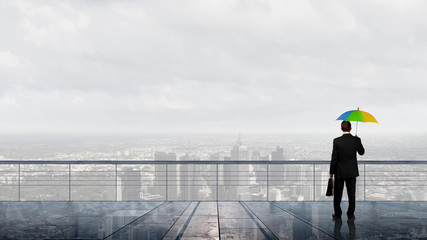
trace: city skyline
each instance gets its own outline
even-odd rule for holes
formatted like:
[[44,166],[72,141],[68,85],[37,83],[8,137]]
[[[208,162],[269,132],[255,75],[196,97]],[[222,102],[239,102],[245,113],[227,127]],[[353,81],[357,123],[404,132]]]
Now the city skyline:
[[[298,134],[294,135],[255,135],[251,134],[221,135],[171,135],[167,136],[161,135],[154,136],[134,135],[127,136],[121,135],[13,135],[4,136],[0,141],[0,159],[31,160],[145,160],[156,160],[156,151],[165,154],[164,160],[172,159],[167,154],[174,154],[174,160],[267,160],[274,159],[279,160],[280,157],[271,157],[277,153],[281,154],[277,147],[283,148],[284,160],[322,160],[329,161],[332,153],[332,139],[340,135],[321,135],[317,134],[307,135]],[[400,135],[396,137],[385,137],[381,135],[369,135],[361,138],[366,150],[365,155],[359,156],[359,160],[425,160],[427,156],[427,151],[424,147],[427,143],[427,135]]]
[[[427,239],[427,130],[425,126],[427,99],[427,2],[415,0],[328,0],[324,1],[308,0],[287,1],[275,0],[156,0],[152,1],[28,0],[0,0],[0,187],[0,239],[348,239]],[[373,115],[378,123],[352,122],[352,134],[360,138],[365,153],[353,162],[353,146],[343,147],[335,139],[342,136],[340,114],[359,109]],[[347,195],[343,199],[343,206],[353,207],[352,188],[356,187],[357,212],[337,221],[336,201],[340,196],[340,176],[346,183]],[[355,172],[347,176],[331,170],[331,155],[339,147],[339,170]],[[334,197],[326,196],[329,181],[335,177]]]

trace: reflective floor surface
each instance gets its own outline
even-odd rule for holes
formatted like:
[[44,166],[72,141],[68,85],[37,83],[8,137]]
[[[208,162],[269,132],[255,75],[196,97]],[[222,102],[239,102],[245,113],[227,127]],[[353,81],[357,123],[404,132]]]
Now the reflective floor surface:
[[[372,239],[427,239],[427,202],[357,202],[356,213],[356,219],[354,223],[348,223],[346,218],[336,222],[332,221],[331,216],[333,210],[331,202],[0,202],[0,239],[187,239]],[[345,201],[342,205],[344,211],[348,207]]]

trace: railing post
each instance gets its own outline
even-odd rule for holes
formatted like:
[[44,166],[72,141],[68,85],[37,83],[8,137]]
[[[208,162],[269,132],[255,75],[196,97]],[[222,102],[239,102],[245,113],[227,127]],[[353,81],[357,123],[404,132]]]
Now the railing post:
[[366,164],[364,164],[364,192],[363,190],[364,197],[364,201],[366,201]]
[[165,175],[166,183],[166,193],[164,194],[166,194],[165,198],[166,196],[166,203],[168,200],[168,164],[165,164],[166,168],[165,170],[166,176]]
[[216,165],[216,201],[218,201],[218,191],[219,193],[218,184],[219,186],[218,181],[219,183],[218,174],[219,176],[218,171],[218,162]]
[[316,191],[316,187],[315,176],[316,172],[315,170],[316,164],[313,164],[313,202],[315,201]]
[[20,164],[18,164],[18,201],[21,201],[21,187],[20,189],[21,181],[21,175]]
[[115,164],[115,200],[117,203],[118,199],[118,185],[117,187],[118,183],[118,179],[117,164]]
[[269,164],[267,164],[267,185],[266,183],[267,187],[267,201],[269,201]]
[[71,164],[68,164],[68,168],[69,172],[68,177],[68,182],[69,194],[68,201],[71,201]]

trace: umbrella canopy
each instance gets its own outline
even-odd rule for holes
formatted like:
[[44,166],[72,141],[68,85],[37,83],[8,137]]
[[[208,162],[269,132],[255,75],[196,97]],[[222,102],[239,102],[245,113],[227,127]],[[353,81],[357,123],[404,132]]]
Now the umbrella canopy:
[[356,110],[354,110],[348,111],[344,113],[335,120],[339,120],[348,121],[365,122],[371,122],[378,123],[376,119],[369,113],[364,111],[359,110],[359,108]]
[[335,120],[352,121],[356,121],[356,137],[357,135],[358,122],[371,122],[378,123],[376,119],[369,113],[364,111],[359,110],[359,108],[356,110],[354,110],[348,111],[342,114]]

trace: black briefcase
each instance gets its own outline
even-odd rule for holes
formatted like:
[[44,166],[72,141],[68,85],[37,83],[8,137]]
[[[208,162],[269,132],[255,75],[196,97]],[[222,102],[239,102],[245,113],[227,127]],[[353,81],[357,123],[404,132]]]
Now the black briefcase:
[[327,191],[326,192],[326,196],[333,196],[334,190],[334,180],[331,176],[328,181]]

